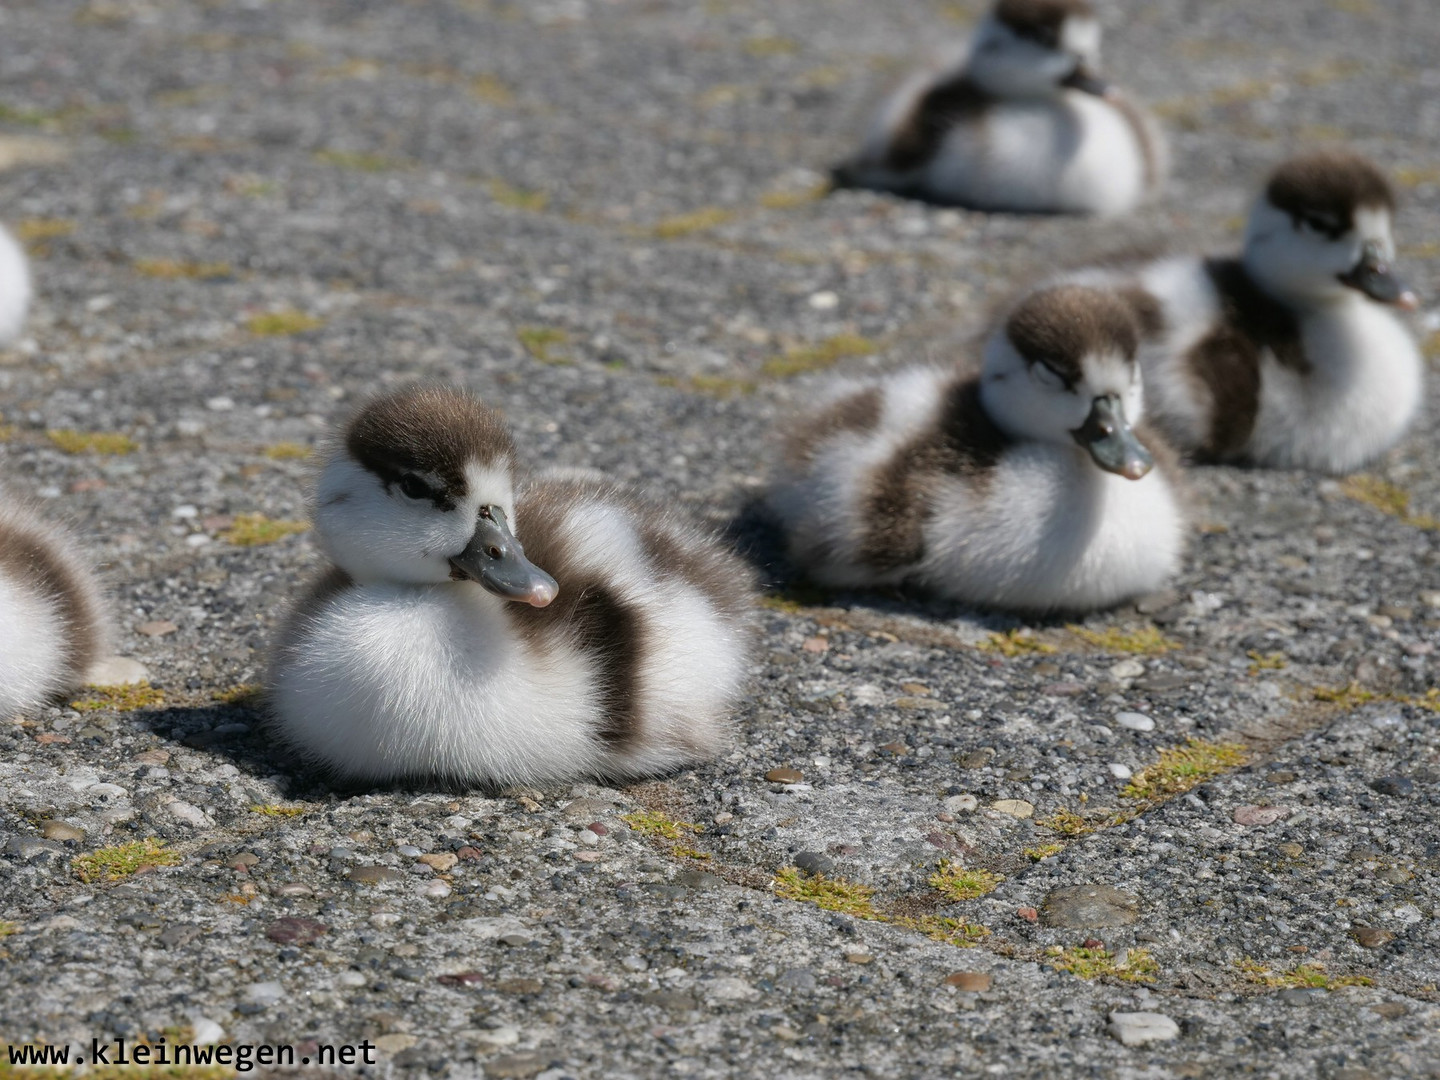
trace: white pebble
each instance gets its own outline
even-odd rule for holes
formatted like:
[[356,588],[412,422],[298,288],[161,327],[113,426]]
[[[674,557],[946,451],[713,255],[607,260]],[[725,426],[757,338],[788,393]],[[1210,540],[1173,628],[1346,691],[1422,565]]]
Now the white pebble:
[[169,804],[167,809],[171,816],[181,822],[198,828],[207,826],[211,824],[210,820],[200,808],[183,801],[177,801]]
[[452,890],[450,885],[443,880],[436,879],[426,884],[420,891],[423,896],[434,899],[442,899],[449,896]]
[[235,403],[233,399],[224,395],[208,398],[205,403],[207,409],[211,411],[219,412],[232,411],[235,407]]
[[285,992],[280,982],[264,982],[252,984],[244,990],[245,998],[252,1002],[265,1005],[272,1004],[281,1000],[285,997]]
[[1132,680],[1143,675],[1146,671],[1144,664],[1137,660],[1127,659],[1114,664],[1109,670],[1111,676],[1117,680]]
[[1154,720],[1147,715],[1142,713],[1126,711],[1115,714],[1114,720],[1116,725],[1131,730],[1143,732],[1154,730],[1155,726]]
[[1125,765],[1120,763],[1110,763],[1107,767],[1114,778],[1121,780],[1126,780],[1131,778],[1133,774],[1131,769]]
[[397,853],[407,858],[416,859],[424,853],[420,848],[408,844],[404,844],[397,847]]
[[979,806],[978,799],[972,794],[961,794],[948,797],[942,802],[942,806],[945,811],[951,813],[973,813]]
[[185,539],[185,543],[187,547],[196,548],[207,545],[211,542],[211,537],[202,533],[190,534]]
[[816,310],[831,310],[837,307],[839,303],[839,297],[835,292],[828,290],[822,290],[811,295],[808,301],[810,306]]
[[191,1042],[195,1045],[213,1045],[221,1042],[225,1036],[225,1030],[220,1024],[204,1016],[194,1018],[192,1022],[192,1033]]
[[358,971],[348,970],[339,973],[336,977],[337,984],[346,987],[356,988],[365,986],[368,980],[364,974]]
[[1123,1045],[1128,1047],[1144,1045],[1151,1042],[1168,1041],[1178,1038],[1180,1031],[1175,1021],[1164,1014],[1145,1012],[1128,1013],[1122,1012],[1110,1013],[1109,1033]]

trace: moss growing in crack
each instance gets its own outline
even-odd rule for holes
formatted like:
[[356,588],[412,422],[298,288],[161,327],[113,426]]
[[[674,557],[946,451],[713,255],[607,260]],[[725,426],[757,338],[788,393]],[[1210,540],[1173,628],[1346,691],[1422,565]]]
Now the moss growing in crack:
[[1248,957],[1235,961],[1235,966],[1249,983],[1278,989],[1311,988],[1328,990],[1348,986],[1371,986],[1375,981],[1367,976],[1353,975],[1333,976],[1327,973],[1323,964],[1316,962],[1302,963],[1287,971],[1276,972],[1264,964]]
[[249,808],[250,812],[267,817],[296,817],[306,813],[306,808],[302,806],[298,807],[286,806],[278,804],[252,804]]
[[709,231],[732,220],[735,212],[721,207],[705,207],[694,211],[665,218],[655,224],[650,231],[655,238],[664,240],[677,239]]
[[942,860],[937,872],[928,879],[930,885],[951,900],[960,901],[975,899],[992,891],[1004,880],[1003,876],[981,869],[967,869],[947,860]]
[[1032,861],[1037,862],[1057,854],[1064,850],[1064,845],[1060,843],[1049,843],[1025,849],[1023,853]]
[[823,909],[845,913],[857,918],[874,921],[885,921],[872,902],[876,891],[871,887],[819,874],[808,876],[792,865],[778,871],[772,885],[776,895],[784,899],[812,903]]
[[1105,977],[1131,982],[1154,983],[1160,968],[1147,949],[1139,948],[1112,953],[1102,947],[1096,948],[1052,946],[1046,950],[1042,962],[1058,971],[1066,972],[1087,980]]
[[212,700],[221,704],[252,704],[257,702],[262,692],[262,687],[257,684],[238,684],[233,686],[213,693]]
[[277,461],[286,460],[302,460],[311,456],[312,448],[303,444],[291,442],[281,442],[266,446],[262,452],[266,458]]
[[917,917],[902,917],[894,920],[895,925],[920,933],[933,940],[961,948],[970,948],[978,945],[992,933],[986,926],[935,914]]
[[316,161],[343,169],[371,173],[390,171],[407,167],[407,162],[381,154],[370,152],[352,152],[328,149],[316,152],[314,156]]
[[1097,824],[1068,809],[1063,808],[1048,817],[1036,820],[1037,825],[1069,837],[1077,837],[1095,831]]
[[565,345],[571,340],[567,332],[559,328],[539,326],[523,326],[516,329],[516,336],[521,345],[531,357],[542,363],[554,365],[569,364],[569,359],[552,351],[557,347]]
[[782,355],[767,362],[762,369],[767,376],[786,378],[828,369],[842,359],[870,355],[877,351],[878,345],[873,341],[857,334],[843,333],[813,344],[796,346],[789,349]]
[[230,527],[220,534],[220,539],[237,546],[260,546],[274,543],[286,537],[308,531],[310,527],[308,522],[271,519],[260,513],[237,514]]
[[20,923],[8,920],[0,920],[0,938],[8,937],[16,933],[20,930]]
[[1012,658],[1017,656],[1039,654],[1053,654],[1058,651],[1055,646],[1038,640],[1031,631],[1021,628],[1016,628],[1003,632],[990,634],[976,647],[983,651],[997,652],[1006,657]]
[[1158,761],[1136,773],[1121,792],[1122,797],[1143,800],[1166,799],[1183,793],[1216,776],[1245,764],[1248,760],[1248,753],[1242,744],[1232,743],[1218,744],[1192,738],[1183,746],[1162,750]]
[[1440,688],[1432,688],[1423,695],[1414,695],[1397,692],[1381,691],[1370,691],[1353,682],[1345,687],[1314,687],[1311,692],[1314,700],[1339,706],[1344,709],[1354,709],[1370,703],[1388,703],[1409,705],[1431,712],[1440,712]]
[[489,182],[487,186],[491,196],[497,203],[515,209],[538,213],[546,209],[550,197],[544,192],[525,189],[513,186],[501,180],[496,179]]
[[641,810],[631,814],[623,815],[622,819],[635,831],[643,835],[678,841],[687,833],[695,834],[703,831],[703,827],[697,824],[675,820],[657,811]]
[[1066,629],[1084,642],[1103,652],[1156,656],[1182,648],[1180,643],[1167,637],[1156,627],[1152,625],[1127,630],[1114,627],[1097,630],[1071,624]]
[[89,686],[85,695],[70,702],[69,707],[79,712],[90,712],[104,710],[127,712],[164,704],[164,694],[160,689],[152,687],[146,680],[135,684],[104,686]]
[[166,848],[162,842],[152,837],[108,848],[104,848],[78,856],[71,863],[72,869],[82,882],[103,881],[117,881],[132,875],[145,866],[170,866],[179,864],[183,859],[179,854]]
[[1284,652],[1270,652],[1262,654],[1255,650],[1247,651],[1248,658],[1252,661],[1248,669],[1248,673],[1253,676],[1267,670],[1284,670],[1288,665],[1288,658]]
[[251,334],[262,337],[273,336],[287,336],[316,330],[324,325],[324,320],[292,308],[255,315],[247,320],[246,327]]
[[684,378],[665,375],[657,376],[655,382],[660,385],[715,397],[725,398],[753,394],[757,388],[755,381],[748,379],[701,374],[697,374]]
[[119,433],[83,432],[70,429],[51,429],[46,432],[47,438],[64,453],[77,455],[86,453],[111,456],[125,456],[137,450],[139,445],[127,436]]
[[230,263],[220,262],[208,263],[163,259],[137,259],[132,265],[137,272],[145,276],[168,280],[186,279],[203,281],[230,278],[235,275]]
[[1440,519],[1427,515],[1413,514],[1410,509],[1411,496],[1405,489],[1378,477],[1363,474],[1346,478],[1341,485],[1341,491],[1348,498],[1360,502],[1416,528],[1428,531],[1440,530]]

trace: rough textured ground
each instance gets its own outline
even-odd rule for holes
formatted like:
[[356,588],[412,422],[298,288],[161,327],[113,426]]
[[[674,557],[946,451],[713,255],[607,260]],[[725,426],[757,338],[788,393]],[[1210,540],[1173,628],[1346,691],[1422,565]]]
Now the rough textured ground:
[[[1440,724],[1434,711],[1440,580],[1440,442],[1428,421],[1359,483],[1218,468],[1194,472],[1192,550],[1172,593],[1068,627],[1015,623],[895,596],[816,595],[792,586],[752,501],[775,426],[814,386],[806,364],[858,372],[952,351],[1007,291],[1054,267],[1139,241],[1231,246],[1256,179],[1289,150],[1342,138],[1381,161],[1401,185],[1401,261],[1425,298],[1440,296],[1440,29],[1426,0],[1131,0],[1106,6],[1108,68],[1160,110],[1174,137],[1178,179],[1160,204],[1121,224],[976,216],[857,193],[818,198],[815,185],[911,58],[962,34],[976,3],[785,0],[455,0],[451,2],[7,0],[0,11],[0,211],[29,240],[41,294],[27,339],[0,358],[0,462],[6,483],[76,524],[101,559],[116,601],[118,651],[148,665],[158,699],[49,709],[0,728],[0,1035],[62,1044],[141,1035],[295,1044],[376,1041],[379,1073],[504,1077],[797,1076],[1440,1077]],[[414,375],[456,380],[504,406],[531,461],[602,467],[723,524],[755,553],[772,585],[752,697],[737,719],[734,750],[709,768],[621,791],[331,793],[273,750],[248,697],[282,606],[318,562],[307,536],[259,528],[250,516],[303,518],[308,447],[365,392]],[[1164,1013],[1179,1025],[1171,1040],[1128,1048],[1106,1031],[1111,1011]],[[84,857],[152,837],[164,848],[115,883]],[[1003,878],[989,894],[955,901],[931,880],[962,867]],[[125,434],[131,453],[65,452],[47,431]],[[1224,771],[1167,799],[1189,739]]]

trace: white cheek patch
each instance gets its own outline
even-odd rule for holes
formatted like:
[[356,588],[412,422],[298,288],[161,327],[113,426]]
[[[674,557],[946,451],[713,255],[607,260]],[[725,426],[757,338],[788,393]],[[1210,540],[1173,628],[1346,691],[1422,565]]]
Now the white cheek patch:
[[1101,41],[1101,29],[1099,23],[1092,18],[1072,17],[1064,21],[1060,38],[1061,47],[1066,51],[1079,56],[1092,63],[1098,61]]
[[1355,231],[1362,243],[1378,243],[1386,259],[1391,261],[1395,256],[1395,247],[1392,235],[1391,216],[1385,208],[1364,207],[1357,210],[1354,215]]
[[468,505],[472,510],[484,505],[499,505],[513,526],[514,516],[514,502],[512,478],[508,465],[496,462],[485,464],[473,461],[466,465],[465,472],[467,487],[467,497],[460,505],[461,510]]

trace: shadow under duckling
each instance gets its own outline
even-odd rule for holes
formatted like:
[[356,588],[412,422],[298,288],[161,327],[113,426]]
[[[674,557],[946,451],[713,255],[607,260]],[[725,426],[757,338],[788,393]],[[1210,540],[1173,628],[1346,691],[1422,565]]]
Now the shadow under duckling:
[[985,343],[979,375],[957,368],[917,367],[869,381],[839,383],[819,407],[793,425],[783,444],[768,503],[787,535],[791,560],[818,583],[830,586],[908,586],[946,599],[1025,612],[1077,612],[1107,607],[1160,588],[1176,570],[1185,544],[1174,455],[1159,437],[1141,425],[1144,392],[1136,355],[1140,333],[1130,306],[1110,291],[1062,285],[1026,296]]
[[320,544],[335,564],[296,605],[274,648],[267,694],[280,737],[328,773],[350,784],[427,778],[450,784],[542,783],[586,776],[616,779],[664,772],[710,758],[725,744],[728,716],[747,682],[753,644],[754,586],[750,568],[698,527],[618,486],[566,474],[518,478],[514,444],[498,413],[473,396],[448,388],[420,386],[381,396],[359,410],[329,452],[319,476],[313,518]]

